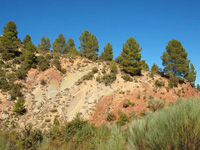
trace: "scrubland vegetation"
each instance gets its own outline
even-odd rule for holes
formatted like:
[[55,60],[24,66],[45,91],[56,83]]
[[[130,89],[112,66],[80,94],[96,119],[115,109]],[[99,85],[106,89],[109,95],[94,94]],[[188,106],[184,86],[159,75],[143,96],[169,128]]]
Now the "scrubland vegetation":
[[[125,149],[140,150],[196,150],[200,149],[200,99],[178,99],[176,103],[169,103],[168,107],[164,108],[166,103],[151,96],[147,102],[147,107],[150,111],[139,115],[133,110],[128,117],[122,110],[118,110],[118,117],[111,112],[107,114],[106,119],[109,125],[96,126],[88,121],[82,119],[79,113],[72,121],[61,124],[58,117],[54,117],[53,125],[50,130],[44,131],[35,128],[31,124],[27,124],[22,131],[17,126],[13,124],[12,129],[0,130],[0,149],[10,150],[21,149],[34,149],[47,150],[53,149],[108,150],[127,150]],[[132,37],[127,39],[123,46],[120,56],[113,60],[113,49],[111,43],[108,42],[100,56],[98,58],[99,47],[97,37],[86,30],[79,36],[80,42],[79,51],[76,49],[74,40],[70,38],[66,41],[64,36],[60,33],[53,43],[51,51],[51,43],[49,38],[42,36],[40,43],[36,46],[32,43],[30,35],[26,35],[23,41],[19,39],[16,25],[13,21],[9,21],[4,28],[2,37],[0,35],[0,90],[10,96],[9,100],[15,100],[13,110],[12,110],[18,118],[27,112],[24,104],[25,100],[23,92],[24,87],[23,82],[25,82],[28,71],[32,68],[38,69],[40,71],[44,71],[52,67],[58,70],[63,76],[67,70],[61,67],[61,58],[67,55],[71,63],[75,57],[85,58],[89,62],[96,61],[100,62],[104,61],[107,65],[100,71],[96,66],[90,72],[82,77],[76,84],[78,86],[84,82],[95,78],[98,83],[103,83],[107,86],[112,85],[117,79],[117,74],[121,73],[121,78],[126,82],[133,82],[134,76],[140,76],[143,70],[149,71],[149,67],[142,58],[140,53],[142,49],[137,41]],[[150,76],[152,78],[158,74],[168,79],[168,84],[161,79],[155,80],[154,84],[155,88],[155,94],[159,88],[165,87],[168,93],[171,89],[186,81],[190,82],[192,86],[195,86],[196,72],[194,66],[187,57],[187,53],[179,41],[172,39],[168,44],[161,58],[163,63],[164,69],[160,68],[155,64],[151,67]],[[134,107],[135,103],[127,99],[123,104],[123,108]],[[179,96],[186,91],[183,90],[176,91]],[[40,84],[44,86],[48,83],[43,79]],[[51,113],[57,112],[57,109],[52,109]],[[137,98],[142,99],[139,93]],[[50,119],[46,119],[45,122],[50,122]],[[199,84],[196,89],[200,90]],[[142,98],[146,101],[147,97]]]
[[[53,127],[48,131],[43,132],[38,129],[34,129],[30,124],[20,133],[9,131],[9,134],[5,134],[5,132],[1,132],[0,137],[0,149],[39,149],[43,150],[50,149],[80,149],[111,150],[123,150],[127,149],[138,150],[175,150],[173,149],[182,150],[196,150],[200,149],[200,125],[199,127],[200,119],[200,99],[178,99],[176,103],[170,104],[167,108],[159,109],[154,113],[154,109],[146,114],[145,116],[134,119],[131,123],[127,124],[129,121],[123,123],[124,117],[120,118],[115,124],[107,126],[103,125],[97,127],[84,120],[77,114],[76,118],[70,122],[67,122],[63,127],[59,123],[59,119],[55,117]],[[110,113],[108,120],[114,121],[116,118]]]

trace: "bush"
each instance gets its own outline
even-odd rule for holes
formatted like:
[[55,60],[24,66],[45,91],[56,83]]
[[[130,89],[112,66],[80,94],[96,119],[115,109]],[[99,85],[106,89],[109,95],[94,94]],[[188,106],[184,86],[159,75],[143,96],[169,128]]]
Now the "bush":
[[130,75],[126,74],[121,77],[125,80],[123,81],[127,81],[132,82],[133,80]]
[[44,86],[45,84],[46,86],[46,82],[43,78],[40,83],[40,84]]
[[124,100],[123,107],[126,108],[130,105],[133,106],[135,106],[135,103],[134,102],[130,102],[130,100],[126,100],[125,102]]
[[50,64],[49,63],[49,59],[48,61],[47,57],[40,56],[37,58],[38,62],[38,66],[41,71],[44,71],[49,68]]
[[107,74],[103,76],[102,80],[105,84],[106,86],[112,84],[116,79],[116,75],[112,73],[111,74]]
[[165,82],[160,80],[156,80],[155,82],[155,86],[160,88],[165,85]]
[[98,71],[97,67],[93,67],[95,68],[92,68],[92,73],[94,74],[98,72]]
[[11,99],[14,100],[18,97],[23,97],[23,93],[21,91],[23,87],[21,83],[17,83],[12,85],[11,86],[11,91],[8,93],[11,95]]
[[37,148],[40,144],[43,139],[43,135],[40,129],[34,129],[33,131],[32,126],[31,124],[28,124],[28,126],[25,126],[25,130],[23,130],[21,137],[20,135],[18,142],[17,140],[17,145],[19,149],[29,149],[33,150],[37,149]]
[[108,113],[106,120],[110,122],[113,121],[117,120],[116,119],[116,118],[115,114],[112,113]]
[[25,108],[23,100],[20,98],[19,97],[16,103],[14,103],[13,113],[14,112],[18,115],[23,115],[25,112],[26,111]]
[[87,124],[88,124],[86,120],[85,122],[80,116],[80,114],[77,114],[75,118],[70,122],[67,123],[64,127],[64,131],[63,131],[66,138],[66,140],[68,140],[73,136],[79,131]]
[[163,108],[165,104],[164,102],[156,99],[149,99],[148,103],[148,107],[151,111],[155,112],[155,111],[163,109]]
[[7,91],[10,89],[9,83],[7,81],[5,76],[1,77],[0,78],[0,89],[1,89],[6,92]]
[[177,77],[173,74],[171,74],[168,82],[168,85],[170,88],[177,87],[179,82],[179,78]]
[[129,122],[129,119],[127,115],[120,110],[118,110],[119,117],[116,123],[116,124],[120,126],[124,126],[125,124]]
[[118,72],[117,65],[115,61],[113,59],[110,64],[110,69],[111,73],[117,74]]
[[24,80],[27,76],[27,72],[29,72],[23,68],[20,68],[16,73],[17,78],[20,79]]

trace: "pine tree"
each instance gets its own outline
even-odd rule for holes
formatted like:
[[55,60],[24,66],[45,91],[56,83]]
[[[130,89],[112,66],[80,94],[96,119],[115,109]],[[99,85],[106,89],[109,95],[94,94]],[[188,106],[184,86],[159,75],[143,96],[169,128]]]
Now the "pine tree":
[[49,52],[51,47],[50,40],[47,36],[46,38],[45,49],[46,52]]
[[188,80],[193,86],[196,79],[196,72],[194,67],[192,63],[191,64],[189,59],[188,61],[187,54],[188,54],[183,47],[180,41],[174,40],[169,41],[167,47],[166,45],[166,50],[161,57],[162,61],[163,61],[163,65],[165,66],[164,70],[165,74],[169,76],[169,75],[173,73],[178,77],[181,79],[186,78],[184,79]]
[[178,40],[172,39],[174,40],[169,41],[167,47],[166,45],[166,50],[161,57],[161,58],[163,62],[163,66],[165,66],[164,71],[166,75],[170,75],[172,73],[179,77],[185,77],[185,76],[189,71],[189,66],[188,68],[189,60],[187,58],[187,53],[180,42]]
[[2,28],[4,28],[3,32],[4,34],[10,32],[11,32],[13,37],[16,37],[16,40],[18,38],[17,33],[18,35],[17,27],[14,21],[9,21],[8,24],[7,22],[5,27]]
[[50,48],[51,46],[49,38],[44,39],[46,38],[43,36],[42,37],[40,43],[38,45],[38,49],[39,51],[48,52],[50,51]]
[[70,37],[66,43],[66,46],[63,52],[64,53],[72,54],[77,55],[79,55],[79,53],[76,48],[75,45],[74,40],[71,38]]
[[86,57],[87,58],[91,60],[97,60],[98,56],[97,58],[98,54],[97,53],[99,52],[99,48],[98,41],[95,35],[91,34],[89,31],[85,30],[81,35],[79,39],[80,39],[80,42],[81,46],[79,46],[80,51],[81,55]]
[[151,68],[151,72],[154,73],[159,73],[159,67],[154,63]]
[[24,39],[23,38],[24,49],[31,52],[35,52],[36,50],[36,48],[34,44],[32,43],[30,35],[26,35]]
[[141,75],[142,65],[141,56],[140,51],[141,53],[142,48],[138,48],[140,47],[136,40],[134,38],[130,37],[131,38],[127,39],[126,43],[123,44],[123,50],[121,52],[121,56],[118,56],[116,60],[121,66],[123,70],[131,75]]
[[110,43],[109,41],[104,48],[104,52],[102,52],[99,58],[99,60],[110,61],[113,59],[113,49],[111,44]]
[[53,52],[62,53],[64,51],[65,47],[65,38],[62,33],[60,33],[58,39],[57,37],[53,43]]
[[26,45],[30,40],[31,42],[31,38],[30,35],[26,35],[24,39],[23,40],[24,45]]
[[17,101],[14,105],[13,112],[17,113],[19,115],[23,115],[25,112],[25,108],[23,100],[20,98],[19,97]]
[[187,73],[185,78],[190,82],[193,87],[196,79],[196,77],[197,71],[196,73],[195,68],[193,64],[191,63],[190,62],[189,72]]
[[3,59],[5,60],[9,60],[12,56],[13,58],[18,50],[19,40],[17,36],[18,33],[16,25],[13,21],[9,21],[8,24],[7,22],[5,28],[4,26],[3,34],[0,39],[0,52],[3,53]]
[[149,67],[147,63],[143,60],[142,63],[142,70],[149,71]]
[[200,85],[198,84],[197,83],[197,88],[196,88],[200,93]]

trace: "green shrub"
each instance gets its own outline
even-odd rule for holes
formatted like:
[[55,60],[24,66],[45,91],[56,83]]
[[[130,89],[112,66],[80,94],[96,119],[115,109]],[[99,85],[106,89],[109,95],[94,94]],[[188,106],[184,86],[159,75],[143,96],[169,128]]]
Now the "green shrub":
[[155,111],[163,109],[163,108],[165,104],[164,102],[156,99],[149,99],[148,103],[148,107],[151,111],[155,112]]
[[102,80],[105,84],[106,86],[112,84],[116,79],[116,75],[112,73],[110,74],[105,74],[102,79]]
[[27,76],[27,73],[28,71],[22,67],[16,72],[16,75],[19,80],[20,79],[24,80]]
[[46,121],[47,123],[52,121],[50,120],[52,119],[45,119],[45,123]]
[[25,130],[23,130],[21,137],[20,135],[18,142],[17,140],[17,145],[19,149],[30,149],[32,150],[37,149],[43,139],[43,135],[41,130],[39,129],[34,129],[33,131],[32,126],[31,124],[27,124],[29,125],[25,126]]
[[82,79],[83,80],[92,80],[94,76],[93,72],[89,72],[89,73],[83,76]]
[[111,73],[117,74],[118,72],[117,65],[115,61],[113,59],[110,64],[110,69]]
[[121,77],[125,80],[123,81],[127,81],[132,82],[133,80],[130,75],[126,74]]
[[134,102],[130,102],[130,100],[126,100],[125,102],[124,100],[123,107],[126,108],[130,105],[133,106],[135,106],[135,103]]
[[106,120],[110,122],[113,121],[117,120],[116,119],[116,115],[112,113],[108,113]]
[[23,93],[21,91],[23,87],[24,86],[20,83],[15,83],[17,84],[13,84],[11,85],[11,89],[9,93],[11,95],[11,99],[14,100],[18,97],[23,97]]
[[60,71],[62,69],[60,63],[61,62],[57,59],[54,59],[53,61],[53,65]]
[[50,112],[54,113],[59,111],[56,109],[52,109]]
[[75,118],[70,122],[66,123],[66,125],[64,127],[64,131],[63,131],[66,138],[66,140],[68,140],[73,136],[79,131],[87,124],[88,124],[86,120],[85,122],[80,116],[80,114],[77,114]]
[[102,74],[106,74],[106,67],[104,66],[102,70]]
[[3,60],[5,60],[6,61],[11,59],[15,57],[15,54],[14,53],[4,52],[1,54]]
[[98,72],[98,71],[97,67],[93,67],[95,68],[92,68],[92,73],[94,74]]
[[38,66],[41,71],[44,71],[49,68],[50,64],[49,63],[49,59],[48,61],[47,57],[39,56],[38,58],[37,56]]
[[44,86],[45,84],[46,86],[46,82],[43,78],[40,83],[40,84]]
[[168,85],[170,88],[177,87],[179,82],[179,78],[177,77],[173,74],[171,74],[168,82]]
[[10,88],[9,84],[5,76],[1,76],[0,79],[0,89],[1,89],[6,92],[6,90],[7,92]]
[[26,110],[25,111],[24,101],[20,98],[19,97],[16,103],[14,103],[13,113],[14,112],[18,115],[23,115],[24,114]]
[[15,73],[9,73],[11,74],[7,74],[7,78],[10,82],[14,82],[17,78]]
[[129,122],[129,119],[127,115],[120,110],[118,110],[119,117],[116,123],[116,124],[120,126],[124,126],[125,124]]
[[160,88],[165,85],[165,82],[160,80],[156,80],[155,82],[155,86]]

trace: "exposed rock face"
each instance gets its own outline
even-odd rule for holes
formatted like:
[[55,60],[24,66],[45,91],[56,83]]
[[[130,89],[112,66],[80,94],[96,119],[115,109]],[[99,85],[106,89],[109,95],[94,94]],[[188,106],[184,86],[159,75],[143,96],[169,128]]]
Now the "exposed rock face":
[[[58,70],[51,68],[43,72],[38,71],[36,68],[29,71],[26,81],[27,90],[25,94],[25,106],[27,110],[26,114],[20,117],[16,118],[11,111],[4,109],[13,106],[12,102],[4,100],[0,106],[0,119],[8,119],[13,120],[19,124],[22,127],[28,123],[32,123],[34,127],[45,129],[50,128],[53,123],[54,117],[59,117],[61,123],[72,120],[78,112],[81,114],[83,118],[89,120],[97,125],[106,122],[106,115],[108,112],[112,112],[118,116],[118,109],[120,109],[128,115],[133,110],[139,113],[141,113],[149,109],[146,106],[148,97],[151,95],[166,102],[166,104],[177,99],[178,95],[171,89],[168,93],[165,87],[157,89],[157,93],[154,92],[154,84],[156,79],[160,79],[161,77],[156,74],[153,80],[149,75],[149,72],[142,72],[142,76],[138,77],[133,77],[134,82],[125,82],[121,77],[121,73],[117,74],[117,79],[111,86],[105,86],[105,84],[96,82],[97,73],[93,79],[94,80],[88,80],[79,85],[76,84],[83,76],[90,72],[93,67],[97,67],[100,73],[106,63],[86,63],[84,59],[76,59],[73,63],[66,59],[61,60],[62,67],[68,71],[65,75],[61,74]],[[200,96],[198,92],[187,83],[185,83],[174,89],[177,93],[180,89],[185,91],[178,96],[186,97],[195,96]],[[135,105],[127,108],[123,108],[123,102],[127,99],[135,103]],[[43,78],[48,83],[43,86],[40,83]],[[167,79],[162,78],[162,79],[167,85]],[[109,74],[109,65],[107,67],[108,72]],[[50,122],[45,121],[50,118]]]

